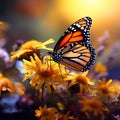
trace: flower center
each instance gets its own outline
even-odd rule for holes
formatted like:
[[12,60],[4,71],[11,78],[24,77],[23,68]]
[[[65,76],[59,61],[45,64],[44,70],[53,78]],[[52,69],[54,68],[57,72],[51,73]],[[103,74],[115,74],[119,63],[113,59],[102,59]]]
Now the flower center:
[[49,78],[51,75],[51,71],[49,70],[45,70],[41,71],[40,75],[44,78]]
[[42,112],[42,116],[47,116],[49,113],[49,111],[47,110],[43,110]]
[[102,85],[101,90],[104,94],[108,94],[109,90],[104,86],[103,87]]
[[86,77],[82,76],[78,76],[76,79],[76,81],[77,83],[87,85],[88,84],[87,81]]
[[89,104],[92,108],[97,108],[99,105],[97,101],[90,101]]

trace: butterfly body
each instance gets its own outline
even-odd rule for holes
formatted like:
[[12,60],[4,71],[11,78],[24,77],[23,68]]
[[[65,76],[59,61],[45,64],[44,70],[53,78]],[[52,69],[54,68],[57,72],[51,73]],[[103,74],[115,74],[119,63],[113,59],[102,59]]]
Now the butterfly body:
[[90,17],[86,17],[77,21],[70,26],[64,33],[58,41],[54,48],[54,50],[47,53],[53,58],[53,60],[58,63],[65,65],[67,67],[77,71],[85,71],[90,68],[91,64],[92,65],[95,58],[95,49],[91,46],[89,42],[90,40],[90,32],[89,34],[90,27],[92,23],[92,21]]

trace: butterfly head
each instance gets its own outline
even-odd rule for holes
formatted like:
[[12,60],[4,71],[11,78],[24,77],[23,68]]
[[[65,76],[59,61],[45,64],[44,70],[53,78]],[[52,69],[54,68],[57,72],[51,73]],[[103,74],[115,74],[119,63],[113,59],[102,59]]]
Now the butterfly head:
[[62,58],[63,57],[59,54],[56,54],[58,53],[53,51],[52,53],[51,51],[47,53],[52,57],[55,62],[59,63]]

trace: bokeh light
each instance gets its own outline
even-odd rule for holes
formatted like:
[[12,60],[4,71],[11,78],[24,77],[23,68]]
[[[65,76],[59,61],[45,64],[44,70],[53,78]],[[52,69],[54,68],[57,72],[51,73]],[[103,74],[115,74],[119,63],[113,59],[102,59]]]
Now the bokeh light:
[[93,24],[91,29],[93,34],[94,34],[94,38],[95,40],[97,36],[101,35],[104,30],[108,29],[111,34],[111,39],[119,39],[120,36],[119,31],[120,26],[119,22],[120,14],[120,10],[119,6],[120,2],[119,0],[114,1],[104,0],[69,0],[63,1],[65,0],[60,0],[56,2],[52,11],[54,15],[50,15],[54,18],[50,18],[54,21],[60,21],[60,25],[62,28],[61,20],[67,23],[66,27],[78,19],[85,16],[90,16],[93,20]]
[[[81,18],[86,16],[90,16],[93,20],[93,23],[91,29],[91,36],[93,40],[91,41],[94,42],[97,38],[98,36],[102,35],[104,30],[107,30],[111,33],[110,38],[112,43],[114,41],[120,38],[120,26],[119,22],[120,14],[120,10],[119,6],[120,2],[119,0],[112,1],[106,0],[65,0],[67,1],[61,0],[56,0],[58,1],[52,0],[32,0],[28,2],[27,0],[24,1],[16,0],[11,1],[11,3],[7,1],[1,0],[1,10],[0,8],[1,19],[6,21],[10,24],[12,33],[17,32],[13,39],[13,40],[22,38],[26,40],[30,38],[31,37],[37,39],[44,40],[49,38],[55,38],[57,42],[57,40],[67,27],[75,21]],[[23,35],[25,34],[21,32],[25,30],[27,35]]]

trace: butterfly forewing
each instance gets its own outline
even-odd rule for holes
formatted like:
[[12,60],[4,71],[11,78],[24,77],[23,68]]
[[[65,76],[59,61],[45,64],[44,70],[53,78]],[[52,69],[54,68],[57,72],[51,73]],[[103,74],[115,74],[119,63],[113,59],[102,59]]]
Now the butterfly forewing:
[[89,33],[90,27],[92,23],[92,21],[90,17],[86,17],[84,18],[83,18],[77,21],[70,26],[64,33],[60,38],[54,48],[54,51],[56,51],[61,48],[67,45],[71,44],[75,42],[89,42],[90,38],[89,37]]

